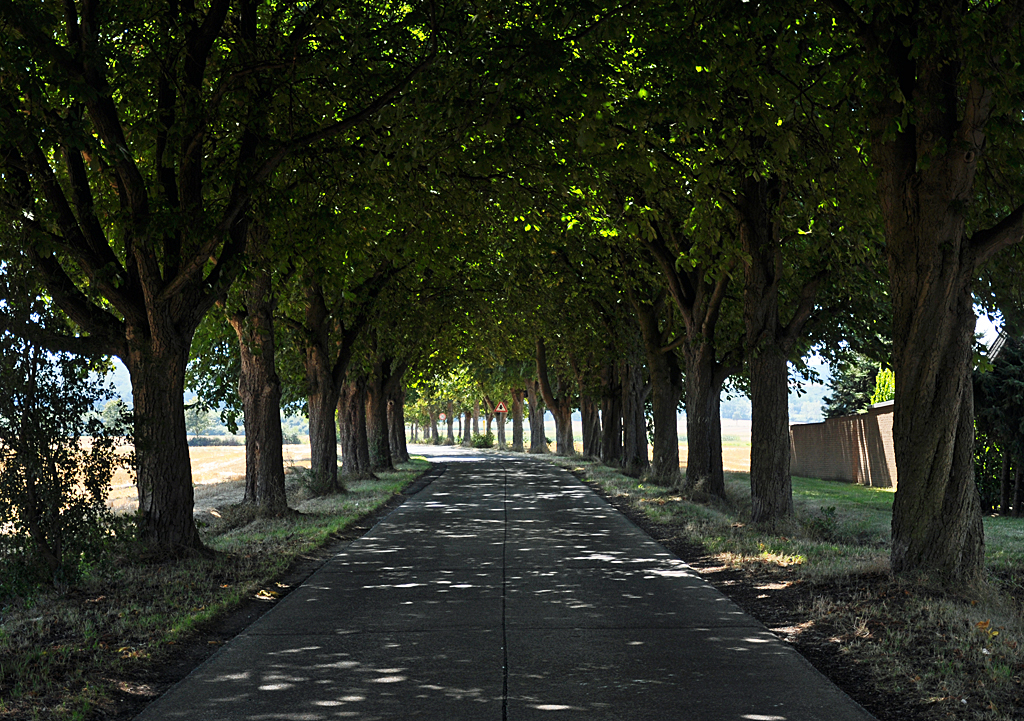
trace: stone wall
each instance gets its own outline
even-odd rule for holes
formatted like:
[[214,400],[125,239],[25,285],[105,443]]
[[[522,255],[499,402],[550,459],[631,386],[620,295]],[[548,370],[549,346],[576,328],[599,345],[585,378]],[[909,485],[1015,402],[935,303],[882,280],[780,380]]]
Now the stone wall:
[[871,407],[867,413],[828,419],[821,423],[791,425],[791,474],[796,476],[852,482],[875,487],[896,487],[897,479],[892,433],[893,405],[891,401]]

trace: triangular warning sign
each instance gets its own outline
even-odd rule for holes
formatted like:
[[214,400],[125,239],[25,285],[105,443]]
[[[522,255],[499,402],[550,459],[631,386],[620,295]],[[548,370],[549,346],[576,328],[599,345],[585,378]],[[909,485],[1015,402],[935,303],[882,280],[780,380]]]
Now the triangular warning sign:
[[507,413],[508,411],[503,401],[499,401],[495,410],[496,413]]

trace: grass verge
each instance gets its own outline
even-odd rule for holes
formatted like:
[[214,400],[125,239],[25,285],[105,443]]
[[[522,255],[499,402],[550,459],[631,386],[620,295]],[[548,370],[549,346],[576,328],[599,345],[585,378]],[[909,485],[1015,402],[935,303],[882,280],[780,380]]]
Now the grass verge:
[[794,518],[774,531],[750,525],[749,475],[744,473],[727,473],[727,500],[698,504],[677,490],[654,486],[589,460],[547,458],[597,485],[609,499],[685,560],[697,559],[698,570],[787,641],[881,719],[1011,721],[1024,717],[1024,519],[985,518],[988,581],[966,595],[892,577],[888,563],[893,492],[840,483],[794,477]]
[[288,518],[248,520],[239,509],[223,509],[219,518],[201,528],[204,543],[217,552],[214,557],[155,563],[140,560],[138,549],[127,543],[117,546],[105,561],[90,569],[78,585],[62,595],[48,588],[0,601],[0,719],[72,720],[115,715],[121,699],[138,687],[143,695],[149,693],[147,684],[134,681],[153,676],[153,669],[167,662],[202,627],[251,599],[273,601],[282,593],[281,575],[295,562],[333,540],[359,520],[377,510],[431,466],[420,456],[393,473],[381,473],[379,479],[349,484],[348,493],[315,497],[299,473],[288,475],[288,504],[300,513]]

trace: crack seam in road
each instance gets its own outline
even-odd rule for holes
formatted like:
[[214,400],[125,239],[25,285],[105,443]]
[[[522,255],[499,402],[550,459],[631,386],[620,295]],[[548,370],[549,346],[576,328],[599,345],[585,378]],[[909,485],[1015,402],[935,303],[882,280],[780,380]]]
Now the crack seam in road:
[[508,518],[508,487],[507,468],[503,462],[501,467],[503,474],[503,496],[504,530],[502,557],[502,601],[501,605],[502,619],[503,682],[502,691],[502,721],[507,721],[508,717],[508,651],[506,621],[507,564]]

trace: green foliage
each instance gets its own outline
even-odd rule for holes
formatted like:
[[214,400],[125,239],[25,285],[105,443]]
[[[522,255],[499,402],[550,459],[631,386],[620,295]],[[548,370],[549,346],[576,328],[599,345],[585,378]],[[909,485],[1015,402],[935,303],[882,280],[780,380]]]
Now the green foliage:
[[865,412],[871,401],[871,397],[879,370],[877,364],[862,354],[854,353],[834,371],[829,383],[830,395],[824,398],[823,415],[828,418]]
[[835,506],[824,506],[819,509],[819,514],[804,521],[804,528],[810,538],[820,541],[826,542],[830,542],[834,540],[836,536],[838,528],[837,512]]
[[893,400],[895,395],[895,378],[893,370],[889,368],[885,368],[878,372],[875,379],[875,385],[870,400],[870,404],[876,404]]
[[982,509],[990,511],[999,507],[1004,450],[1010,452],[1014,466],[1024,461],[1024,344],[1009,336],[989,372],[977,371],[973,373],[976,430],[975,451],[975,481],[982,499]]
[[117,448],[130,442],[129,416],[120,409],[105,416],[94,413],[95,406],[113,395],[91,374],[92,364],[88,360],[65,353],[51,353],[6,331],[0,339],[0,517],[6,520],[0,540],[0,577],[28,582],[47,579],[60,589],[75,581],[84,566],[97,559],[113,529],[113,520],[105,502],[115,470],[131,464],[133,457]]
[[216,437],[204,436],[197,436],[189,439],[188,445],[192,447],[221,446],[239,446],[244,444],[243,440],[235,436],[220,436]]
[[473,434],[471,443],[474,448],[493,448],[495,440],[493,433],[487,433],[485,434]]
[[186,409],[185,414],[185,423],[187,432],[192,435],[199,436],[204,434],[213,427],[213,420],[210,413],[196,406],[193,406]]

